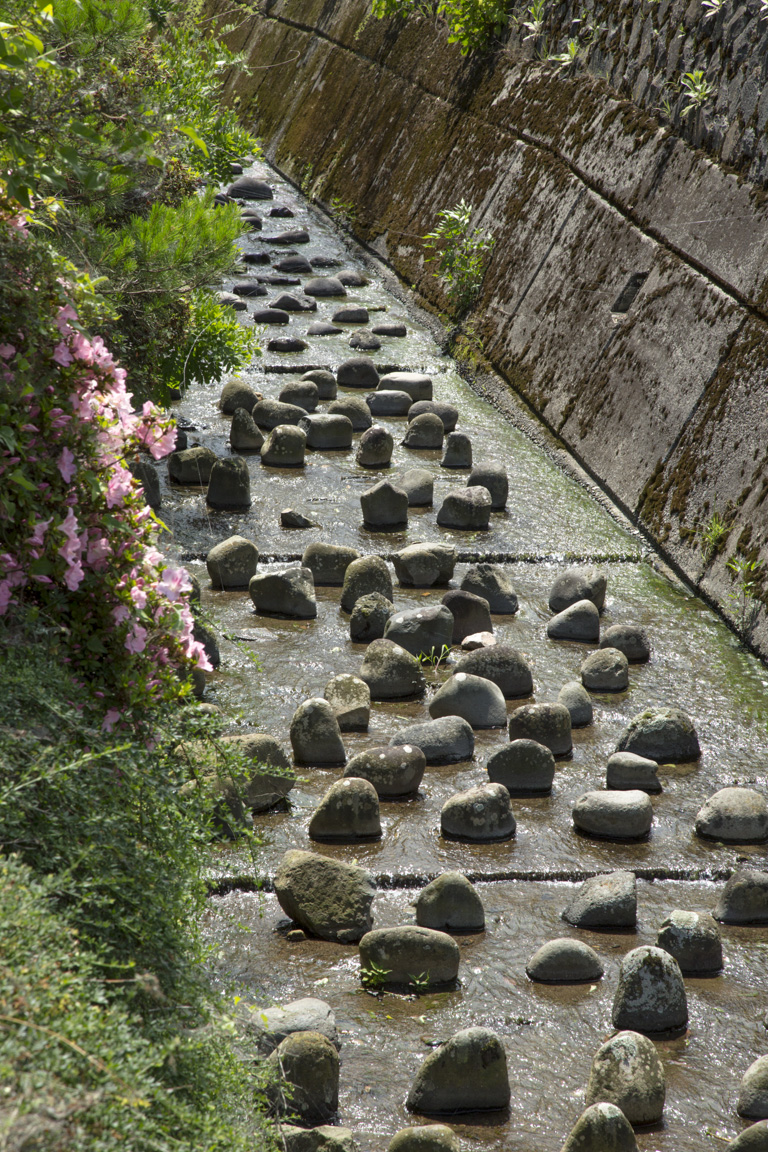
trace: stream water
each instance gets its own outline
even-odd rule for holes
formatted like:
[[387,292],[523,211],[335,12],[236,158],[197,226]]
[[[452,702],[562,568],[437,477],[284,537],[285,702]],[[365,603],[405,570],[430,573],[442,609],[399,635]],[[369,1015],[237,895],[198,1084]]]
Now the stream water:
[[[702,841],[692,832],[695,813],[708,796],[729,783],[768,787],[766,673],[703,603],[652,566],[640,538],[615,519],[535,444],[474,393],[439,349],[419,312],[391,294],[380,271],[278,174],[260,162],[248,171],[273,185],[275,200],[255,207],[288,206],[293,220],[265,219],[264,233],[246,232],[240,246],[278,260],[287,252],[259,238],[288,226],[307,228],[311,238],[300,254],[364,272],[369,284],[349,291],[345,302],[383,311],[371,320],[403,320],[408,336],[383,339],[376,364],[430,373],[437,398],[455,403],[478,458],[504,463],[511,479],[508,509],[493,515],[489,532],[472,534],[437,528],[435,515],[444,495],[467,476],[440,469],[438,452],[413,452],[399,446],[406,419],[383,420],[397,443],[390,475],[421,465],[435,474],[435,507],[411,510],[407,531],[377,534],[363,529],[359,495],[381,476],[355,465],[355,444],[349,452],[309,452],[304,470],[269,469],[249,455],[253,504],[246,514],[207,509],[203,489],[163,486],[162,518],[173,532],[173,547],[202,581],[204,606],[237,642],[221,641],[222,669],[210,678],[205,695],[228,715],[232,732],[264,731],[285,743],[293,710],[340,672],[358,672],[365,648],[352,642],[336,589],[318,589],[318,619],[305,622],[257,616],[246,592],[212,591],[202,560],[211,545],[237,532],[257,542],[261,569],[298,559],[308,543],[322,540],[385,556],[409,543],[433,539],[454,543],[464,557],[450,586],[457,587],[470,558],[503,557],[522,604],[516,617],[493,617],[496,637],[524,651],[534,668],[534,700],[554,700],[564,681],[576,679],[588,645],[550,641],[546,635],[548,589],[570,557],[597,560],[609,579],[602,628],[621,621],[644,625],[654,649],[649,664],[631,666],[628,692],[595,697],[595,723],[574,731],[574,756],[559,763],[551,797],[513,800],[519,830],[504,843],[464,844],[441,839],[439,812],[449,795],[483,780],[486,760],[507,738],[503,731],[477,733],[474,761],[427,771],[418,797],[404,803],[382,802],[382,840],[354,845],[314,845],[306,835],[310,814],[339,771],[307,769],[283,806],[255,818],[263,843],[257,868],[265,890],[254,891],[253,867],[235,843],[212,846],[209,870],[214,891],[206,919],[217,979],[241,997],[265,1005],[315,994],[333,1004],[342,1036],[340,1122],[356,1131],[362,1149],[384,1149],[396,1130],[415,1121],[403,1104],[416,1069],[434,1043],[469,1025],[490,1025],[506,1043],[513,1093],[508,1117],[464,1117],[454,1126],[466,1147],[556,1152],[581,1112],[592,1055],[611,1031],[610,1010],[622,953],[654,940],[659,924],[673,908],[711,910],[720,879],[743,858],[765,867],[766,846],[732,847]],[[415,997],[367,994],[360,985],[357,948],[310,940],[293,943],[269,882],[284,851],[292,846],[360,862],[380,882],[373,913],[377,927],[413,922],[411,903],[419,886],[446,869],[459,869],[478,883],[486,910],[486,932],[458,939],[462,956],[459,990]],[[734,1106],[742,1073],[768,1046],[763,1019],[767,1007],[768,929],[722,927],[726,966],[715,979],[686,979],[691,1023],[683,1038],[657,1044],[669,1079],[664,1122],[636,1134],[642,1152],[717,1149],[743,1128]],[[653,800],[655,821],[648,841],[633,845],[586,839],[573,830],[570,812],[579,794],[604,785],[606,761],[628,719],[652,704],[681,706],[694,718],[702,748],[700,761],[660,771],[664,792]],[[638,872],[639,921],[636,933],[579,932],[559,917],[579,877],[620,867]],[[319,300],[317,314],[294,314],[287,331],[310,342],[303,354],[265,353],[241,378],[274,399],[294,371],[335,366],[350,356],[350,325],[338,336],[306,337],[309,320],[328,319],[340,302]],[[525,975],[525,961],[546,939],[571,934],[593,945],[605,960],[606,974],[597,986],[555,987],[533,984]],[[227,455],[230,419],[217,412],[218,386],[190,388],[176,412],[191,424],[190,438]],[[369,732],[344,735],[348,754],[385,742],[405,723],[427,718],[425,701],[373,704]],[[321,529],[283,530],[278,513],[288,506],[302,507],[320,522]],[[439,602],[446,589],[409,590],[395,586],[396,607]],[[241,321],[282,291],[301,291],[298,283],[250,301]],[[250,265],[244,277],[270,269]],[[436,683],[450,672],[430,673]]]

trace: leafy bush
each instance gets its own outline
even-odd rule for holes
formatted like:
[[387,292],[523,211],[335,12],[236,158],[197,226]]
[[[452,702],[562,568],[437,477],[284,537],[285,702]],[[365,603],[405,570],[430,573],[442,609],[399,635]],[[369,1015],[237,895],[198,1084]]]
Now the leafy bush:
[[473,208],[462,199],[454,208],[438,212],[438,223],[434,231],[424,236],[425,247],[439,254],[431,259],[438,260],[438,274],[444,281],[448,298],[456,314],[460,314],[468,309],[477,297],[495,242],[494,238],[479,228],[470,227]]
[[435,15],[449,30],[449,43],[459,44],[462,55],[488,50],[491,39],[499,34],[509,21],[504,0],[411,0],[373,0],[372,12],[378,18],[395,17],[404,18],[410,15]]

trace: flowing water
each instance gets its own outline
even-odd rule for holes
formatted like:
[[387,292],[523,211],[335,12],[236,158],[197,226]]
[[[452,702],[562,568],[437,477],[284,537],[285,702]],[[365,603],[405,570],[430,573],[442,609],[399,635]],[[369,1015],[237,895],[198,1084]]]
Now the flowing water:
[[[273,170],[259,163],[250,171],[269,180],[276,194],[272,203],[293,209],[294,220],[265,219],[264,234],[306,226],[312,239],[300,253],[366,273],[368,286],[349,290],[345,304],[363,303],[377,320],[403,320],[409,333],[403,338],[383,338],[376,365],[430,373],[437,399],[455,403],[478,458],[504,463],[511,479],[508,510],[493,514],[489,532],[470,534],[437,528],[435,513],[450,486],[466,484],[466,473],[441,470],[438,452],[413,452],[399,446],[406,419],[380,420],[396,438],[390,478],[418,464],[435,474],[435,507],[411,510],[406,531],[376,534],[363,528],[358,497],[382,475],[359,467],[349,452],[308,452],[304,470],[273,469],[248,456],[254,504],[246,514],[207,510],[202,489],[163,487],[162,518],[174,534],[174,547],[202,581],[204,606],[222,626],[222,670],[209,680],[206,696],[231,718],[230,731],[267,731],[287,745],[290,719],[299,702],[322,693],[332,675],[359,670],[365,648],[352,642],[336,589],[318,589],[318,619],[297,621],[257,616],[246,593],[210,590],[203,560],[209,546],[237,532],[255,540],[261,553],[260,570],[296,559],[316,539],[384,556],[415,541],[440,540],[455,544],[462,557],[451,586],[456,588],[471,559],[502,559],[521,600],[518,615],[493,617],[496,636],[525,652],[534,670],[534,700],[553,700],[564,682],[575,679],[589,646],[546,639],[548,589],[569,558],[597,560],[609,579],[602,626],[629,621],[645,626],[654,647],[650,663],[631,666],[628,692],[595,697],[595,723],[574,731],[573,757],[559,762],[551,797],[513,800],[518,834],[504,843],[462,844],[441,839],[439,811],[450,794],[483,781],[486,759],[507,739],[505,732],[477,732],[474,761],[427,770],[419,794],[409,802],[381,802],[383,839],[354,845],[313,845],[306,832],[311,812],[339,770],[306,769],[286,804],[255,819],[263,842],[256,870],[235,843],[211,848],[212,896],[205,925],[214,946],[216,978],[242,998],[264,1005],[316,994],[334,1005],[342,1040],[340,1123],[355,1129],[363,1149],[384,1149],[395,1130],[415,1121],[403,1105],[416,1068],[435,1043],[470,1025],[492,1026],[506,1043],[513,1093],[508,1116],[462,1117],[455,1127],[466,1146],[556,1152],[580,1113],[592,1055],[611,1030],[611,1005],[621,954],[654,939],[659,924],[673,908],[711,910],[719,882],[742,859],[765,867],[766,846],[730,847],[698,840],[693,831],[694,815],[707,797],[728,783],[767,788],[765,668],[744,651],[708,607],[654,566],[640,538],[602,507],[527,437],[475,394],[435,343],[422,316],[388,291],[385,276]],[[420,885],[446,869],[458,869],[477,882],[486,908],[486,932],[458,938],[462,955],[459,989],[416,997],[367,994],[360,986],[357,948],[310,940],[292,943],[269,881],[283,852],[293,846],[360,863],[378,879],[374,923],[380,927],[414,922],[411,904]],[[664,1123],[637,1133],[642,1152],[722,1148],[744,1125],[734,1112],[739,1080],[750,1063],[768,1050],[766,1029],[768,928],[723,928],[726,968],[715,979],[686,979],[691,1021],[684,1037],[657,1044],[668,1074]],[[644,843],[626,844],[586,839],[572,830],[571,807],[581,793],[604,785],[605,763],[628,719],[653,704],[682,706],[694,718],[703,751],[697,763],[663,768],[652,833]],[[620,867],[638,873],[639,922],[636,933],[578,932],[559,917],[579,877]],[[340,302],[319,300],[317,313],[293,315],[287,331],[309,339],[305,353],[285,355],[266,352],[242,378],[274,399],[288,379],[312,367],[334,367],[350,356],[350,325],[338,336],[305,337],[309,321],[329,318]],[[605,960],[606,976],[595,986],[544,987],[526,979],[525,960],[548,938],[575,934],[594,946]],[[217,412],[218,386],[192,386],[176,410],[191,425],[190,438],[227,455],[230,420]],[[369,733],[344,735],[348,755],[386,741],[404,724],[427,718],[426,701],[373,704]],[[319,521],[322,528],[297,531],[280,528],[280,509],[299,506]],[[438,603],[445,590],[396,589],[396,607]],[[247,232],[241,247],[280,259],[286,252]],[[281,292],[302,290],[298,282],[251,301],[241,321]],[[447,668],[429,674],[435,684],[450,673]],[[263,274],[268,268],[250,265],[244,276]]]

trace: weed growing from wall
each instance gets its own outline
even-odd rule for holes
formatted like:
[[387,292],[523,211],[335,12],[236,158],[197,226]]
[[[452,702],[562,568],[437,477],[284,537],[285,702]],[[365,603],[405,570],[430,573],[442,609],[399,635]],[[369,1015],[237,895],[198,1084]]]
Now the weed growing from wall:
[[426,234],[423,238],[427,249],[436,253],[429,260],[438,262],[437,275],[443,281],[448,299],[456,316],[460,315],[469,309],[478,296],[486,269],[495,245],[495,239],[481,228],[472,228],[471,221],[474,208],[463,199],[451,209],[444,210],[438,213],[438,222],[434,231]]

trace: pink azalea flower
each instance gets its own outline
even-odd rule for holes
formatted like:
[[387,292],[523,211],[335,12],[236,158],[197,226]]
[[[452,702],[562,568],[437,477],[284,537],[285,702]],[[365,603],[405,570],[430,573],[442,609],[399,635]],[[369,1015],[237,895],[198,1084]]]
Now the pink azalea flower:
[[140,611],[145,608],[147,600],[147,595],[143,588],[135,585],[131,590],[130,595],[133,602],[138,610]]
[[60,473],[65,483],[70,483],[76,472],[75,459],[74,455],[68,447],[63,447],[57,466]]
[[88,546],[87,555],[87,563],[92,567],[97,568],[101,566],[111,552],[110,545],[106,538],[100,537],[101,538],[91,540]]
[[117,465],[113,468],[107,489],[107,505],[110,509],[123,502],[126,496],[131,492],[133,484],[133,477],[129,470],[121,466]]
[[70,565],[64,577],[64,582],[70,591],[76,591],[84,578],[84,572],[79,560]]
[[119,710],[112,708],[107,711],[102,722],[102,729],[107,732],[111,732],[117,722],[121,718],[121,714]]
[[125,641],[125,648],[130,652],[134,654],[142,653],[146,646],[147,630],[139,624],[135,624],[132,631]]
[[191,590],[192,585],[185,569],[166,567],[157,586],[158,593],[174,603],[182,594]]
[[4,343],[0,345],[0,355],[3,359],[8,360],[16,354],[16,349],[12,344]]
[[130,612],[127,606],[121,604],[112,609],[111,614],[116,625],[119,625],[127,621],[130,617]]
[[12,587],[9,579],[0,581],[0,615],[4,615],[12,599]]
[[74,361],[66,341],[61,341],[54,350],[53,356],[53,360],[60,365],[66,367]]
[[68,334],[71,330],[69,322],[77,319],[77,314],[71,305],[66,305],[59,310],[55,323],[60,332],[64,335]]
[[35,524],[32,536],[28,540],[29,545],[34,548],[41,547],[44,542],[44,538],[48,528],[52,521],[52,518],[45,521],[41,520]]

